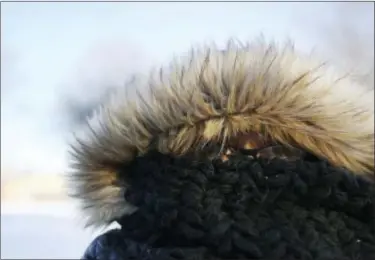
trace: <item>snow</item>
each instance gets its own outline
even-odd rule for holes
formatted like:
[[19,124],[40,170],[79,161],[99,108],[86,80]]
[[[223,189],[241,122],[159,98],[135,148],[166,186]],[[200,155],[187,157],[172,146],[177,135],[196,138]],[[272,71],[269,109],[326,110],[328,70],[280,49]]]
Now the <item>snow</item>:
[[100,230],[96,231],[88,229],[83,229],[83,224],[77,217],[78,215],[72,206],[65,203],[51,203],[35,204],[29,203],[26,205],[2,203],[1,208],[1,259],[79,259],[93,238],[104,230]]

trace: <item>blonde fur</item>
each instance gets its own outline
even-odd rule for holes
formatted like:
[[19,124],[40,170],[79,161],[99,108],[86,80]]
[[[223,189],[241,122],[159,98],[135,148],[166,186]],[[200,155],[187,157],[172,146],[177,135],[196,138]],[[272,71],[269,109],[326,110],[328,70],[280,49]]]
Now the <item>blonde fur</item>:
[[213,142],[225,146],[228,140],[249,132],[257,132],[281,144],[297,146],[329,161],[334,165],[346,168],[355,173],[369,175],[374,174],[374,91],[355,84],[347,77],[337,74],[332,68],[296,52],[292,45],[278,46],[274,43],[267,44],[261,41],[243,45],[230,42],[224,51],[214,47],[191,51],[188,59],[177,60],[166,70],[161,70],[157,73],[152,73],[147,82],[134,81],[130,87],[138,88],[147,86],[134,98],[120,92],[109,103],[104,105],[88,123],[88,131],[72,145],[72,153],[75,160],[73,164],[75,170],[71,176],[75,196],[82,200],[88,225],[98,225],[107,224],[117,217],[134,212],[136,208],[126,202],[123,195],[126,188],[126,183],[119,183],[116,169],[117,165],[131,162],[134,157],[142,155],[151,149],[155,149],[163,153],[179,156],[191,152],[204,152],[206,144]]

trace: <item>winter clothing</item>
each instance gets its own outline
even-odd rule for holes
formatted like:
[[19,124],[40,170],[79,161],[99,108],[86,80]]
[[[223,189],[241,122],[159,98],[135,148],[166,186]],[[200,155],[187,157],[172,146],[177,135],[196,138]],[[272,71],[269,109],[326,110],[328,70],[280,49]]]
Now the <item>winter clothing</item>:
[[284,259],[341,259],[375,259],[374,110],[374,91],[352,83],[349,79],[297,52],[290,46],[281,47],[256,41],[243,47],[230,43],[225,51],[209,48],[203,51],[193,51],[188,59],[175,63],[146,82],[134,81],[132,87],[150,85],[149,89],[135,98],[119,94],[101,109],[89,123],[89,130],[72,147],[75,171],[71,179],[74,195],[82,201],[84,215],[88,225],[98,226],[117,221],[122,228],[107,232],[94,240],[85,253],[83,259]]

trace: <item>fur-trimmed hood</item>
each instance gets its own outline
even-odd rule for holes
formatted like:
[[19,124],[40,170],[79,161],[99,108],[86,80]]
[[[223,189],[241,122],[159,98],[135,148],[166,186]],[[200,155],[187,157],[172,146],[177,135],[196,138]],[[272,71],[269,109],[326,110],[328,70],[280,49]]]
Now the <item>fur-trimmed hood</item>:
[[128,186],[118,172],[118,168],[151,150],[176,156],[192,153],[210,156],[209,147],[214,144],[224,148],[233,140],[248,133],[258,133],[271,142],[299,148],[326,160],[336,166],[345,168],[359,175],[370,176],[374,175],[374,92],[356,84],[343,74],[338,73],[328,66],[299,53],[291,45],[281,46],[272,43],[268,44],[260,41],[244,45],[230,43],[225,50],[212,47],[192,51],[188,57],[174,61],[170,67],[151,74],[149,78],[137,80],[131,83],[129,88],[142,88],[142,93],[138,93],[135,98],[126,95],[125,91],[118,93],[89,120],[84,135],[77,137],[72,149],[74,171],[70,181],[74,196],[81,200],[87,224],[98,226],[108,223],[124,215],[133,213],[137,209],[125,200],[124,193]]

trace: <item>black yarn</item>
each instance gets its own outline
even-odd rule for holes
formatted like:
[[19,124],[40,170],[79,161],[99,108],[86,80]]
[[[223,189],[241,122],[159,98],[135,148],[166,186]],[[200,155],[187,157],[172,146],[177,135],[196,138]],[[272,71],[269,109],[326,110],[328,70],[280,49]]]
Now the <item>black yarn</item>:
[[228,161],[214,160],[195,161],[188,157],[176,158],[155,152],[151,152],[145,156],[138,158],[121,172],[127,172],[125,177],[130,186],[124,195],[127,201],[139,208],[138,212],[118,220],[122,228],[103,235],[95,240],[87,251],[85,259],[186,259],[239,259],[320,260],[375,259],[375,185],[342,169],[336,168],[323,161],[304,159],[292,162],[279,159],[268,160],[260,159],[251,159],[246,155],[239,152],[232,155]]

